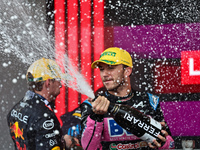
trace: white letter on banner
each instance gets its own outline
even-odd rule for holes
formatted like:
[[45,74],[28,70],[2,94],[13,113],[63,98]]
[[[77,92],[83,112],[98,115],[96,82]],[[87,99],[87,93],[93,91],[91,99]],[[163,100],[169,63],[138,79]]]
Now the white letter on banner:
[[200,75],[200,71],[195,71],[194,68],[194,59],[193,58],[189,58],[189,75],[192,76]]

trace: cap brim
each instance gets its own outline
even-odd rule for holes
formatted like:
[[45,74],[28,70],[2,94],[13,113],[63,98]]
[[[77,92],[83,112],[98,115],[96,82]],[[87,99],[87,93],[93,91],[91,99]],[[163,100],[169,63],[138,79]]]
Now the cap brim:
[[97,64],[101,61],[98,60],[96,61],[94,61],[91,66],[92,69],[94,69],[98,67],[98,65]]
[[93,62],[91,66],[92,69],[98,68],[99,63],[101,62],[106,64],[110,64],[105,62],[106,61],[97,60]]
[[[93,67],[93,69],[98,67],[99,63],[102,63],[110,65],[119,65],[120,63],[119,62],[111,63],[105,61],[99,60],[95,61],[94,61],[91,66],[92,69]],[[111,61],[110,60],[110,62],[111,62]]]

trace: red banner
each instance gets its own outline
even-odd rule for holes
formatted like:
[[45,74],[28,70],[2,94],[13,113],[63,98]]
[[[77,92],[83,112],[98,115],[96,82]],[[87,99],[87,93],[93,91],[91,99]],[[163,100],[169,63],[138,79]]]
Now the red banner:
[[200,84],[200,51],[185,51],[181,52],[181,83],[184,84]]

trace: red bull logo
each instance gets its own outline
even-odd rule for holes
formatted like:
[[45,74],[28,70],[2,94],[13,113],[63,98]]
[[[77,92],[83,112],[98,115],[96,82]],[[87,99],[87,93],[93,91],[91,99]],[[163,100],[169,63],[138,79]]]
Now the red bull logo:
[[23,128],[22,131],[19,127],[19,123],[17,122],[14,123],[14,124],[10,126],[11,133],[14,133],[15,134],[15,138],[20,138],[24,140],[23,133]]
[[26,145],[24,143],[24,147],[21,147],[19,142],[16,142],[16,147],[17,145],[18,150],[26,150]]

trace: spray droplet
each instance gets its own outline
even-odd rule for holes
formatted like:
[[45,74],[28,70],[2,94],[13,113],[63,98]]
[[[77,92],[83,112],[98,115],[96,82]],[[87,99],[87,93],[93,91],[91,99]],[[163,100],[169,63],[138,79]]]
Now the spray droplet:
[[14,78],[12,81],[13,83],[17,83],[17,79]]
[[24,74],[20,77],[23,79],[27,78],[26,77],[26,75]]
[[4,62],[2,65],[4,66],[2,67],[7,67],[8,65],[8,64]]

